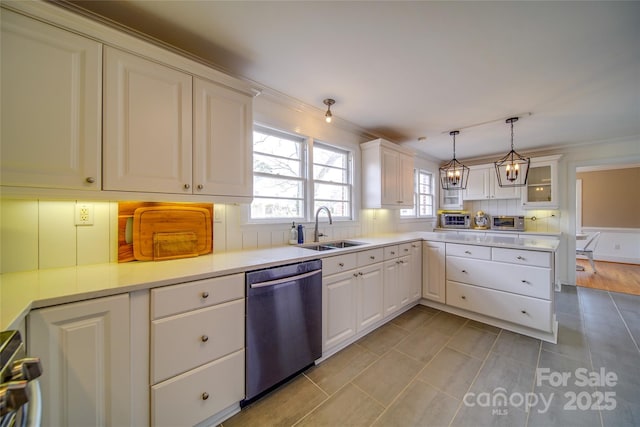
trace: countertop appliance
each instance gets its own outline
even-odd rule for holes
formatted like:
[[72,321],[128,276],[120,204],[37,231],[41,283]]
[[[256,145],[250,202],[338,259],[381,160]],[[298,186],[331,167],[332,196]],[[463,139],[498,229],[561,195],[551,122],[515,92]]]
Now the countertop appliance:
[[477,211],[473,219],[473,228],[476,229],[488,229],[490,226],[489,217],[484,211],[480,210],[481,211]]
[[322,356],[322,272],[320,259],[255,271],[246,273],[246,348],[245,399],[240,405],[245,405],[311,365]]
[[525,221],[524,216],[493,216],[491,222],[491,228],[495,230],[520,231],[525,231]]
[[457,212],[442,212],[439,214],[440,218],[440,227],[443,228],[462,229],[470,227],[470,213],[462,211]]
[[40,358],[25,357],[24,345],[19,331],[2,331],[0,335],[0,426],[4,427],[17,426],[37,427],[41,425],[41,400],[40,387],[38,379],[42,373]]

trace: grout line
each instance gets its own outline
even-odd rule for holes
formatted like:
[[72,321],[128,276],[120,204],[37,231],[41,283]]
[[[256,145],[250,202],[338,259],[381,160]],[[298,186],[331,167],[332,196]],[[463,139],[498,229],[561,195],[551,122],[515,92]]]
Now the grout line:
[[[532,387],[530,391],[531,391],[532,394],[535,390],[536,386],[537,369],[540,367],[540,363],[541,355],[543,350],[542,348],[543,344],[541,339],[539,345],[538,355],[536,363],[536,370],[534,370]],[[528,427],[531,412],[526,410],[525,427]]]
[[638,344],[630,330],[626,321],[622,315],[622,314],[615,300],[611,294],[611,292],[607,291],[615,307],[617,312],[621,319],[628,333],[638,352],[640,352],[640,348]]

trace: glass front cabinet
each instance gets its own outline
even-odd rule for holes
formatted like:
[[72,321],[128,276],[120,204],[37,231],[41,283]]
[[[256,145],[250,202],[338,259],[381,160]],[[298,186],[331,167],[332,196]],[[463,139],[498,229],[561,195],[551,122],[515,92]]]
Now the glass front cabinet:
[[463,190],[450,190],[439,188],[440,196],[440,209],[463,209]]
[[522,205],[524,209],[556,209],[559,207],[558,192],[558,162],[560,155],[535,158],[531,159],[526,187],[522,189]]

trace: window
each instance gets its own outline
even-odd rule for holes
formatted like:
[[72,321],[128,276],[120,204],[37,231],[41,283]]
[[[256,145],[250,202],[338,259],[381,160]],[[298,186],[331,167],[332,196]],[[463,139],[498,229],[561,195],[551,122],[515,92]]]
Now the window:
[[250,210],[250,218],[255,220],[276,219],[294,219],[301,220],[305,218],[305,139],[273,130],[255,126],[253,136],[253,163],[254,197]]
[[416,176],[415,182],[416,182],[414,193],[414,207],[411,209],[402,209],[400,212],[400,216],[405,218],[414,217],[432,217],[434,214],[434,206],[433,201],[434,197],[433,192],[433,175],[429,172],[421,170],[415,170]]
[[337,219],[351,219],[351,169],[350,153],[348,151],[330,146],[322,143],[314,143],[313,152],[313,180],[314,194],[313,213],[321,206],[327,206],[331,212],[333,217]]
[[352,157],[350,151],[319,142],[314,143],[312,154],[313,163],[309,165],[307,153],[307,140],[299,136],[255,125],[253,136],[253,164],[254,196],[249,215],[250,220],[258,222],[299,221],[313,220],[313,215],[318,207],[327,205],[334,219],[352,219]]

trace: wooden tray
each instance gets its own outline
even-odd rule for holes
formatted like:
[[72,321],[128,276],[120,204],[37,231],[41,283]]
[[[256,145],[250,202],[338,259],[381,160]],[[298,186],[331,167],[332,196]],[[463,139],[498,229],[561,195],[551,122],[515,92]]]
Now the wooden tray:
[[135,259],[145,261],[171,259],[196,256],[212,252],[212,222],[210,210],[204,208],[176,206],[152,206],[137,208],[134,213],[133,222],[133,250]]

